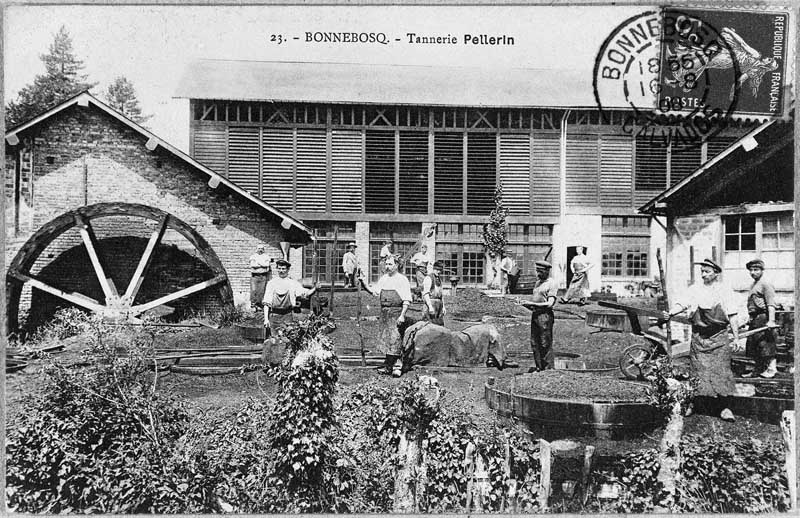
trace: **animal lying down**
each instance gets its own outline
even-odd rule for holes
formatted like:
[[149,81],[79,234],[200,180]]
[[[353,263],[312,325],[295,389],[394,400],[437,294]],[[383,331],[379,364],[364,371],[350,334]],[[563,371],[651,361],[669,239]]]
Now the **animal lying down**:
[[518,365],[509,360],[497,329],[494,325],[484,323],[471,326],[461,331],[453,331],[445,327],[427,322],[418,322],[406,328],[403,339],[403,362],[404,370],[409,370],[412,365],[456,366],[467,366],[484,365],[501,369]]

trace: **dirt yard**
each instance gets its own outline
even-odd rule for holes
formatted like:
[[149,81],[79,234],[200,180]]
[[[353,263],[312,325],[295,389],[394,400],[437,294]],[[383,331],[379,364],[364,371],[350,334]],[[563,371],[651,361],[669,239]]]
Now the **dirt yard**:
[[[455,296],[445,296],[447,312],[445,322],[448,328],[459,330],[476,323],[486,316],[498,329],[511,358],[520,363],[520,368],[501,370],[478,367],[468,370],[436,367],[420,368],[417,372],[436,376],[445,390],[467,402],[477,415],[493,418],[494,414],[484,402],[484,385],[488,377],[504,378],[524,373],[533,363],[529,342],[529,311],[517,304],[514,297],[490,298],[476,290],[463,289]],[[160,372],[158,382],[159,388],[185,399],[196,412],[211,412],[236,405],[250,397],[270,397],[275,391],[275,385],[263,372],[202,377],[165,372]],[[600,332],[585,325],[583,318],[588,310],[596,306],[592,304],[583,307],[557,304],[555,314],[554,351],[581,355],[581,359],[614,367],[625,347],[641,339],[632,335],[613,332]],[[201,327],[158,334],[156,346],[162,348],[245,346],[257,345],[242,338],[234,327],[215,329]],[[780,438],[780,427],[739,416],[735,423],[726,423],[714,417],[696,414],[686,419],[686,432],[693,433],[727,434],[738,437]],[[335,294],[333,310],[336,328],[331,335],[339,355],[358,355],[360,341],[356,320],[358,295],[354,292]],[[25,393],[36,389],[41,361],[34,361],[27,369],[6,376],[7,419],[12,419],[21,398]],[[368,356],[377,354],[375,339],[377,335],[377,299],[362,292],[360,329]],[[654,447],[661,434],[657,430],[637,439],[622,441],[584,439],[596,445],[599,452]],[[374,368],[343,366],[340,377],[342,391],[379,375]],[[422,305],[417,301],[408,314],[420,319]],[[73,343],[61,356],[66,360],[80,346]],[[596,375],[622,378],[621,372],[617,369]],[[252,313],[246,316],[255,323],[261,316]],[[383,377],[384,383],[393,384],[399,380]]]

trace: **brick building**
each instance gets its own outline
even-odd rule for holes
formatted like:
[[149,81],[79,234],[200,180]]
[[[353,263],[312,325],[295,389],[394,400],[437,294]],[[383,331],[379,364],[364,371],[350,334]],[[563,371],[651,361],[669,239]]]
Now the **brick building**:
[[[298,220],[254,196],[131,121],[87,93],[80,94],[7,133],[5,151],[6,240],[7,284],[10,313],[25,313],[33,296],[35,313],[46,313],[66,301],[88,308],[108,307],[116,296],[136,294],[127,306],[155,308],[154,300],[164,300],[170,306],[198,310],[246,299],[249,289],[248,258],[258,243],[265,243],[273,256],[280,257],[289,246],[302,246],[310,240],[309,230]],[[133,290],[128,282],[135,276],[142,284]],[[18,315],[9,315],[12,327]],[[149,254],[149,262],[139,260]]]
[[766,264],[765,278],[774,284],[779,301],[787,307],[794,307],[796,275],[794,233],[794,124],[777,121],[769,121],[758,126],[676,185],[656,197],[641,208],[644,213],[665,216],[667,221],[667,241],[666,272],[669,296],[674,297],[692,283],[700,280],[697,263],[707,257],[717,260],[724,269],[724,278],[740,295],[743,306],[752,281],[745,266],[750,259],[760,257]]
[[[410,247],[430,224],[437,223],[437,231],[427,242],[428,248],[469,286],[486,282],[491,271],[481,241],[482,228],[492,207],[495,185],[503,186],[505,204],[510,210],[509,245],[524,274],[533,274],[534,261],[548,255],[561,287],[571,278],[568,265],[577,245],[587,246],[589,258],[599,266],[589,271],[591,286],[612,285],[617,291],[657,275],[655,248],[664,246],[665,231],[652,217],[638,213],[637,207],[678,182],[743,134],[746,128],[732,127],[702,145],[683,151],[666,145],[659,139],[635,138],[636,128],[626,124],[632,113],[620,109],[598,113],[589,75],[563,71],[511,69],[500,72],[476,68],[202,60],[189,65],[179,85],[177,97],[190,99],[190,155],[239,186],[317,229],[322,253],[317,255],[324,280],[332,280],[347,241],[356,240],[361,263],[370,265],[373,279],[377,274],[377,256],[384,238],[392,238],[399,253]],[[313,254],[304,251],[303,276],[311,275]],[[338,232],[338,246],[333,250],[333,229]]]

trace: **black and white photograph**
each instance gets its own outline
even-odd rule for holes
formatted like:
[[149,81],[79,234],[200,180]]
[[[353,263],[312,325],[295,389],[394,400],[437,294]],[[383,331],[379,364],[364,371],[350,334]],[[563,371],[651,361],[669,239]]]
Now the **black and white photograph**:
[[797,2],[459,2],[119,2],[9,2],[1,5],[4,121],[4,286],[2,320],[3,403],[2,510],[17,514],[585,514],[795,514],[798,509],[795,355],[797,299],[795,116],[798,8]]

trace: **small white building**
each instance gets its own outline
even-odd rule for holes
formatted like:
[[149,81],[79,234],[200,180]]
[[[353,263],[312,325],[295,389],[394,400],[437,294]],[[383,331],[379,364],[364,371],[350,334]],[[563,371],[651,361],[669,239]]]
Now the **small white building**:
[[641,212],[666,218],[667,244],[665,264],[668,294],[671,300],[690,284],[700,279],[697,263],[707,257],[716,260],[724,268],[723,278],[739,294],[743,305],[752,281],[745,266],[750,259],[760,258],[766,263],[765,278],[775,285],[779,301],[788,309],[795,306],[795,267],[794,152],[793,122],[768,121],[752,130],[694,172],[641,207]]

